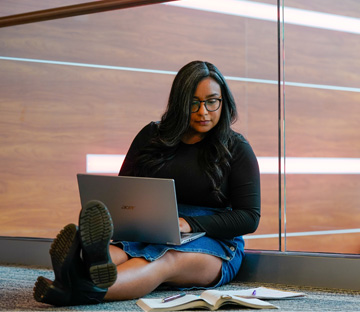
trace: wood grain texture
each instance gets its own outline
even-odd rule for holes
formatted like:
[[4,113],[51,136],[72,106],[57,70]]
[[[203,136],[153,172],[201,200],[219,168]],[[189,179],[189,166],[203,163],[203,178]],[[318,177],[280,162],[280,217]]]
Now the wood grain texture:
[[[158,120],[165,108],[174,75],[126,71],[122,70],[0,60],[0,170],[1,174],[0,187],[1,204],[0,235],[46,237],[54,237],[64,224],[77,221],[80,204],[75,173],[85,172],[86,154],[125,154],[133,138],[140,129],[151,120]],[[2,29],[0,45],[0,55],[21,58],[174,71],[193,59],[207,60],[216,64],[225,76],[277,80],[277,43],[275,23],[159,5],[147,7],[117,11]],[[286,155],[293,157],[360,157],[360,93],[303,88],[286,86]],[[288,175],[287,180],[287,232],[299,232],[359,228],[359,187],[360,179],[358,175]],[[286,77],[288,81],[356,87],[360,85],[359,41],[356,35],[286,25]],[[240,117],[233,129],[244,134],[251,144],[257,156],[277,156],[278,138],[277,85],[236,81],[228,79],[237,102]],[[306,237],[289,237],[287,241],[288,250],[359,253],[358,234]],[[274,175],[261,175],[262,219],[256,234],[273,234],[278,232],[278,177]],[[247,239],[247,248],[278,250],[278,239]],[[300,8],[319,10],[318,3],[291,1]],[[340,8],[336,2],[333,9],[325,8],[330,13],[348,14],[349,8]],[[35,0],[27,1],[25,11],[37,5]],[[355,12],[359,2],[347,0]],[[0,12],[5,15],[12,10],[2,6]]]

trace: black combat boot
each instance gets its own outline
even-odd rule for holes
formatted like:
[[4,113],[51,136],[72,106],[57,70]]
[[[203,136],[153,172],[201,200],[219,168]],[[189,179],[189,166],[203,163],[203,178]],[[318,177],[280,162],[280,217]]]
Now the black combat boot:
[[107,288],[114,284],[117,277],[117,270],[116,265],[112,263],[109,251],[109,246],[113,233],[113,225],[111,217],[105,205],[99,201],[94,200],[88,202],[82,209],[79,218],[79,233],[82,250],[82,257],[86,267],[89,271],[91,280],[93,281],[95,285],[101,288]]
[[34,297],[36,301],[60,306],[67,305],[71,299],[71,285],[70,270],[74,257],[76,257],[80,250],[80,241],[79,239],[76,225],[72,224],[69,224],[62,229],[53,242],[49,251],[55,276],[54,282],[51,281],[41,276],[38,278],[34,288]]
[[[34,290],[34,298],[39,302],[51,304],[57,306],[82,305],[101,303],[107,292],[107,288],[111,286],[115,281],[117,275],[116,266],[112,263],[109,252],[109,245],[113,230],[112,220],[106,208],[101,202],[95,201],[91,201],[82,209],[79,222],[83,235],[81,235],[74,224],[67,225],[57,236],[50,248],[50,253],[55,276],[54,282],[42,276],[38,277]],[[80,259],[80,254],[81,246],[86,246],[82,252],[84,260]]]

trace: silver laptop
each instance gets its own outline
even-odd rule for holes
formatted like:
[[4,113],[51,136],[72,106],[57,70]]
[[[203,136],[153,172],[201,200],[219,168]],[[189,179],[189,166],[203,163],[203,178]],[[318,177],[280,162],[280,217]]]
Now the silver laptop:
[[114,229],[113,240],[130,241],[176,245],[180,245],[205,235],[205,233],[180,233],[178,217],[178,209],[175,190],[175,181],[171,179],[165,179],[134,177],[93,175],[89,174],[78,174],[77,176],[81,202],[82,207],[90,200],[98,200],[104,203],[110,212],[114,225]]

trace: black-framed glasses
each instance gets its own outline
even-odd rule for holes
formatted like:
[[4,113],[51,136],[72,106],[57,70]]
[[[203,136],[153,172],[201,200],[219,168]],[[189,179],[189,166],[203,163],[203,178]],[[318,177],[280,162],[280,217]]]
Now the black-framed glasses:
[[195,113],[198,112],[201,106],[201,103],[204,103],[206,110],[210,112],[213,112],[219,109],[222,101],[222,99],[218,98],[213,98],[203,101],[197,100],[193,100],[191,103],[191,113]]

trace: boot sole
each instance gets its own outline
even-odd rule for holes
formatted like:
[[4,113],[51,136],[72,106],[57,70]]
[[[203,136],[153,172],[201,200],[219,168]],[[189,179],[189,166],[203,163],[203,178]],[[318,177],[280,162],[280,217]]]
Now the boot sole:
[[55,281],[53,282],[41,276],[37,279],[34,289],[34,298],[36,301],[55,305],[67,305],[71,298],[71,283],[69,269],[75,254],[80,246],[79,243],[79,239],[77,233],[77,227],[73,224],[69,224],[62,229],[53,242],[49,251],[55,276]]
[[63,228],[57,236],[52,244],[49,252],[51,257],[52,264],[55,275],[55,280],[59,282],[66,288],[71,288],[71,282],[70,278],[69,271],[70,266],[75,254],[80,246],[80,242],[77,231],[77,226],[73,224],[69,224]]
[[117,270],[116,265],[112,263],[109,251],[109,246],[113,233],[113,225],[110,214],[104,204],[98,201],[91,201],[85,205],[80,214],[79,221],[79,230],[81,243],[85,262],[89,269],[90,276],[95,285],[101,288],[107,288],[114,284],[117,276]]
[[34,289],[33,298],[38,302],[45,303],[57,306],[63,306],[68,305],[71,299],[71,293],[69,290],[58,287],[54,281],[54,283],[50,280],[44,277],[39,276],[35,284]]

